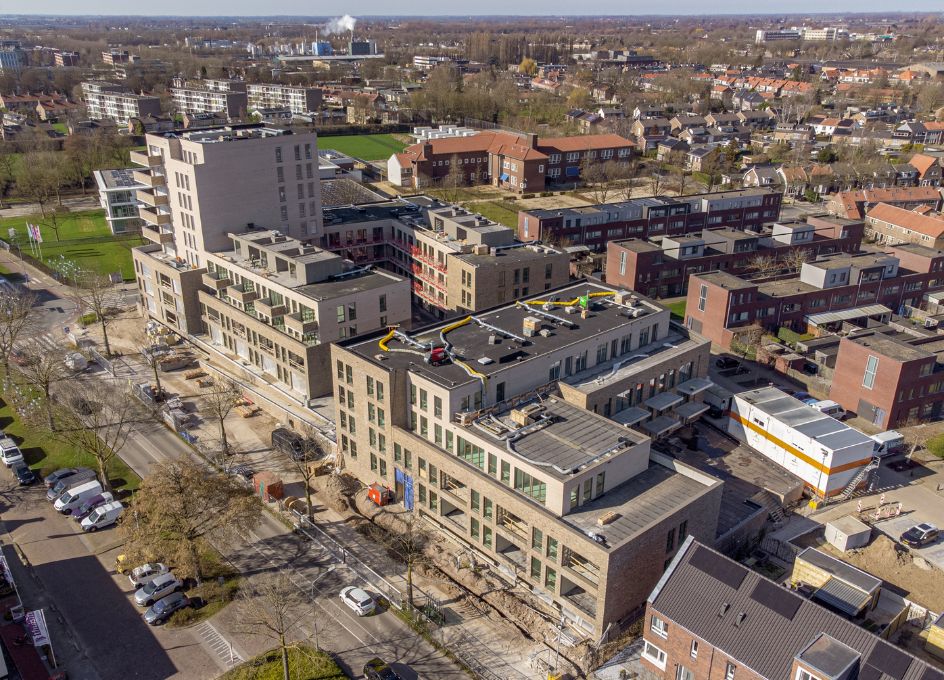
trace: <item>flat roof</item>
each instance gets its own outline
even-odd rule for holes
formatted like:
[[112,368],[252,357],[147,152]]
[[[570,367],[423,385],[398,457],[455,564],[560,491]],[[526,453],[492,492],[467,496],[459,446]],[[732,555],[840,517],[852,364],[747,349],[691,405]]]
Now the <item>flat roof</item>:
[[850,584],[868,593],[873,592],[882,586],[882,580],[841,560],[810,547],[799,553],[797,557],[841,580]]
[[848,337],[847,340],[863,347],[874,349],[881,354],[900,361],[910,361],[928,358],[934,355],[934,351],[930,351],[923,345],[916,346],[882,333],[868,334]]
[[[595,282],[585,281],[571,283],[556,289],[532,295],[515,302],[472,314],[459,320],[445,320],[409,333],[410,343],[399,336],[391,337],[386,344],[390,351],[385,352],[378,344],[388,332],[382,331],[339,343],[340,345],[383,368],[408,370],[450,388],[476,379],[455,362],[436,367],[425,363],[422,354],[414,343],[425,345],[441,343],[443,330],[456,358],[485,376],[491,376],[511,366],[515,366],[620,327],[632,325],[637,318],[662,312],[664,308],[639,295],[636,309],[641,310],[640,317],[629,316],[627,308],[610,302],[607,297],[591,298],[591,312],[585,320],[579,313],[568,313],[564,305],[556,305],[548,312],[539,305],[525,305],[524,301],[555,300],[568,302],[586,294],[615,292],[619,289]],[[522,337],[525,317],[534,317],[552,331],[545,337],[539,334],[529,338]],[[497,339],[496,344],[489,344],[491,335]],[[375,359],[380,353],[384,360]]]
[[757,287],[757,285],[727,272],[718,270],[709,272],[693,274],[700,279],[718,286],[727,290],[734,290]]
[[527,262],[533,260],[545,259],[548,255],[549,246],[533,246],[523,243],[515,247],[504,247],[497,249],[496,254],[477,255],[473,253],[455,254],[454,256],[472,265],[479,266],[500,264],[504,262]]
[[146,188],[146,186],[134,179],[133,174],[134,169],[130,168],[124,169],[111,169],[99,170],[95,172],[96,176],[100,177],[99,187],[105,191],[114,190],[126,190],[138,188]]
[[[583,533],[602,534],[606,539],[606,545],[612,549],[624,544],[642,531],[676,512],[678,508],[689,504],[693,497],[707,489],[708,484],[672,470],[650,460],[649,468],[588,503],[584,503],[561,519]],[[602,527],[597,521],[601,516],[610,512],[618,513],[618,518]]]
[[677,196],[647,196],[614,203],[606,203],[586,206],[528,210],[526,214],[540,218],[552,217],[562,215],[578,215],[601,212],[613,212],[633,207],[653,207],[684,204],[704,200],[717,200],[727,198],[767,195],[774,191],[770,188],[757,187],[729,191]]
[[885,306],[880,304],[875,304],[835,311],[824,312],[807,315],[806,320],[811,324],[817,325],[841,321],[853,320],[878,314],[891,314],[892,310]]
[[344,297],[355,293],[379,289],[403,280],[402,278],[381,270],[371,270],[334,278],[331,280],[300,286],[293,290],[313,299],[319,300],[327,300]]

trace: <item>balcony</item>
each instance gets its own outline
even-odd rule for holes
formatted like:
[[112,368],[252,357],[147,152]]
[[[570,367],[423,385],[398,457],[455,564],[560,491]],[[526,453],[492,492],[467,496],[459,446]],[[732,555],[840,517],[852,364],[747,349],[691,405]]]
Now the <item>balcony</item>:
[[145,167],[153,167],[162,165],[163,160],[160,155],[150,155],[144,151],[130,151],[130,159],[131,163],[137,165]]
[[287,310],[285,302],[273,303],[271,298],[259,298],[254,304],[256,311],[266,315],[271,318],[284,315]]
[[143,170],[133,170],[133,179],[139,183],[153,188],[161,186],[166,186],[166,177],[162,174],[155,174],[155,173]]
[[285,325],[286,329],[290,330],[299,335],[303,335],[317,331],[319,327],[319,325],[313,314],[305,314],[299,313],[288,314],[284,316]]
[[431,294],[425,291],[422,284],[414,281],[413,291],[416,296],[425,301],[433,305],[441,307],[445,305],[445,301],[438,299]]
[[154,207],[161,206],[165,206],[169,204],[169,196],[166,194],[154,192],[150,190],[138,190],[136,193],[137,200],[147,205]]
[[412,257],[429,265],[443,272],[446,272],[446,265],[435,260],[436,259],[424,254],[421,248],[414,246],[410,250]]
[[258,293],[253,289],[248,289],[245,284],[241,284],[237,285],[230,285],[227,289],[227,295],[232,299],[244,305],[255,301],[258,297]]
[[168,225],[171,223],[171,213],[164,213],[148,208],[139,208],[139,217],[144,221],[150,224],[159,226]]
[[435,276],[424,272],[422,266],[414,264],[411,268],[413,274],[416,278],[425,282],[444,292],[447,292],[447,288],[445,282],[441,282],[436,279]]
[[218,272],[205,272],[202,276],[202,282],[203,284],[217,293],[231,285],[232,282],[228,274],[222,274]]
[[174,238],[174,235],[172,231],[165,231],[146,224],[147,225],[142,225],[142,235],[146,238],[155,243],[164,244],[173,242]]

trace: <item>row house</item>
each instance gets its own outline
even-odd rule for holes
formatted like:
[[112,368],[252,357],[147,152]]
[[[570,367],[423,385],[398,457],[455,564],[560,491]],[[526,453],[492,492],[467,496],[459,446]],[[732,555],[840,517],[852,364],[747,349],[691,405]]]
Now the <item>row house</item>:
[[718,270],[736,275],[747,274],[758,257],[768,256],[779,261],[783,255],[798,250],[806,252],[810,259],[831,254],[858,252],[865,228],[862,222],[823,216],[809,216],[805,222],[797,221],[778,222],[758,233],[727,228],[707,230],[700,233],[648,239],[632,239],[608,242],[605,268],[606,282],[625,287],[656,299],[687,295],[690,275]]
[[521,211],[518,217],[518,238],[524,241],[535,241],[588,247],[592,250],[602,252],[610,240],[632,238],[646,239],[659,235],[679,235],[725,226],[743,230],[757,231],[779,219],[782,197],[782,193],[775,189],[757,188],[675,197],[645,197],[617,203],[583,207]]
[[916,170],[916,184],[920,186],[928,186],[937,187],[941,185],[942,181],[942,174],[944,170],[941,165],[939,157],[922,154],[916,154],[911,157],[908,164]]
[[944,248],[944,218],[939,214],[924,214],[887,204],[880,203],[868,211],[865,219],[869,236],[879,242],[894,245],[905,243],[912,243],[936,249]]
[[842,311],[840,322],[865,322],[872,318],[886,319],[903,306],[921,307],[926,294],[944,289],[944,254],[928,249],[925,255],[917,256],[907,251],[902,255],[898,249],[914,246],[890,247],[887,252],[834,255],[803,264],[798,276],[776,281],[758,282],[723,271],[717,271],[692,275],[687,296],[686,325],[728,350],[748,327],[759,325],[774,332],[782,326],[798,332],[806,332],[821,322],[824,314]]
[[880,203],[884,203],[906,209],[911,210],[924,206],[936,211],[941,209],[942,201],[941,191],[937,188],[928,186],[916,187],[904,187],[864,189],[839,192],[828,198],[826,209],[832,214],[850,219],[863,219],[869,210]]

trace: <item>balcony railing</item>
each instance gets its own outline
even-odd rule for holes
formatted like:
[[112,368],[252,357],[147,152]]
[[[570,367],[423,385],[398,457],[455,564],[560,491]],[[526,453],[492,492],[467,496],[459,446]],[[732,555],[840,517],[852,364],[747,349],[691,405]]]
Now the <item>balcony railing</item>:
[[166,177],[162,174],[158,174],[152,171],[140,170],[133,170],[133,179],[138,183],[154,188],[152,187],[166,186]]
[[137,190],[136,195],[136,199],[145,204],[153,207],[169,205],[169,198],[167,194],[157,193],[150,190]]
[[424,272],[422,266],[413,264],[411,269],[415,277],[432,285],[445,293],[447,290],[445,283],[437,280],[436,277]]
[[273,303],[271,298],[260,298],[254,302],[256,310],[270,317],[274,317],[284,315],[287,310],[285,302]]
[[444,301],[440,300],[434,296],[431,295],[425,291],[421,283],[414,283],[413,290],[416,295],[434,305],[439,306],[444,305]]
[[173,232],[164,231],[153,226],[145,224],[146,225],[142,225],[142,235],[153,242],[163,244],[171,242],[174,240],[174,236]]
[[228,274],[222,274],[218,272],[205,272],[202,276],[202,283],[213,290],[217,293],[231,285],[232,282]]
[[171,222],[171,215],[167,213],[158,212],[152,209],[151,208],[139,208],[139,217],[146,222],[158,226],[170,224]]
[[150,155],[143,151],[130,151],[130,160],[132,164],[147,167],[154,167],[162,164],[162,157],[159,155]]
[[243,304],[251,302],[258,298],[258,291],[247,289],[243,283],[238,285],[230,285],[227,289],[227,295],[231,298]]
[[300,335],[317,331],[319,327],[318,321],[311,315],[304,315],[301,313],[297,312],[295,313],[284,315],[285,325],[287,328]]
[[438,262],[436,259],[425,254],[421,248],[414,246],[410,249],[411,256],[443,272],[446,272],[446,265]]

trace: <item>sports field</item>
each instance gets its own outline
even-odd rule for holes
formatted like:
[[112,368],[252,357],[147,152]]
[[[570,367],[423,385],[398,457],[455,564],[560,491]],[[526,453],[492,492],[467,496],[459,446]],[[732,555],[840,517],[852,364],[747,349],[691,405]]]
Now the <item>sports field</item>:
[[407,146],[396,139],[393,135],[387,134],[367,135],[321,136],[318,140],[318,149],[333,149],[349,156],[369,161],[384,160],[388,159],[392,154],[401,152]]

